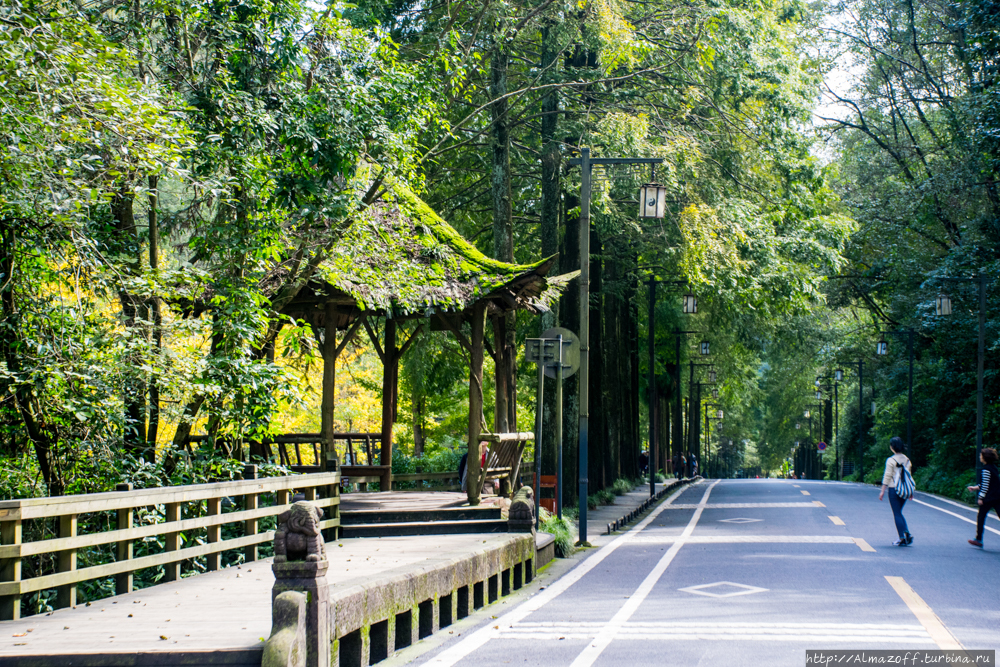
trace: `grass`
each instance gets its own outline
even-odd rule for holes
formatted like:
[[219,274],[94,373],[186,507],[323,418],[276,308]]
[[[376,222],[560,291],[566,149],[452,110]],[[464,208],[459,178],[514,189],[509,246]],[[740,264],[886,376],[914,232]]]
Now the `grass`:
[[560,519],[543,508],[540,511],[540,530],[553,535],[555,539],[555,548],[556,556],[560,558],[567,558],[574,552],[574,532],[572,526],[565,517]]

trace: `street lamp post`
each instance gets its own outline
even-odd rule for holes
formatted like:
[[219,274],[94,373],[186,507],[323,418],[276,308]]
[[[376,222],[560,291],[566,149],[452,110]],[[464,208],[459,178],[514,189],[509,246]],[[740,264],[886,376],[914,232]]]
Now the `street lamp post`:
[[[978,323],[977,379],[976,445],[975,464],[977,471],[981,465],[980,457],[983,441],[984,382],[985,348],[986,289],[992,279],[982,272],[975,277],[955,278],[938,278],[941,280],[950,282],[975,281],[978,286],[978,300],[979,304]],[[936,311],[938,316],[950,316],[952,312],[951,298],[945,294],[939,294],[936,301]]]
[[[705,438],[706,444],[706,460],[705,464],[706,472],[708,472],[712,466],[710,429],[710,419],[722,420],[724,417],[724,413],[722,409],[718,409],[714,417],[711,415],[711,411],[705,410],[705,420],[706,434]],[[705,403],[705,408],[714,407],[721,408],[721,405],[717,403]]]
[[[649,367],[648,376],[649,426],[649,453],[648,457],[650,497],[655,496],[655,473],[658,468],[658,460],[659,448],[655,446],[658,442],[656,423],[658,400],[655,383],[655,318],[656,288],[657,284],[682,285],[687,285],[687,281],[665,280],[657,280],[652,274],[647,282],[649,289],[649,303],[648,316],[649,320],[648,345],[648,361]],[[676,363],[675,376],[678,399],[678,419],[680,415],[680,334],[697,333],[699,332],[675,331],[676,345]],[[702,354],[708,354],[708,341],[703,341],[702,346]],[[696,299],[695,301],[692,312],[696,311]],[[685,296],[685,313],[687,301]]]
[[702,384],[715,384],[716,380],[716,375],[714,369],[709,371],[709,382],[701,382],[695,383],[694,378],[694,367],[707,367],[712,368],[715,364],[707,363],[697,363],[690,361],[690,369],[689,386],[692,390],[692,393],[697,385],[697,394],[692,396],[689,402],[690,413],[688,422],[689,426],[688,433],[688,445],[687,452],[689,456],[692,452],[692,448],[699,449],[697,445],[700,439],[700,435],[696,438],[696,434],[699,429],[698,418],[697,413],[700,407],[701,393],[700,389]]
[[[818,388],[821,380],[833,380],[834,402],[834,418],[833,422],[834,440],[834,446],[836,473],[836,479],[840,480],[842,476],[841,472],[839,454],[839,384],[843,377],[843,370],[836,369],[833,376],[821,376],[817,377],[816,382]],[[831,385],[821,385],[829,388]]]
[[[907,446],[913,447],[912,426],[913,386],[913,372],[914,352],[913,347],[915,331],[912,328],[899,331],[882,331],[883,335],[887,334],[903,336],[907,337],[909,364],[908,397],[907,418]],[[876,353],[883,356],[888,354],[888,342],[883,339],[876,344]]]
[[[582,147],[581,157],[568,160],[568,164],[581,166],[581,199],[579,221],[579,246],[580,254],[579,299],[580,317],[579,438],[578,458],[579,466],[579,541],[581,545],[590,546],[587,539],[588,465],[589,425],[589,292],[590,270],[590,205],[592,185],[592,165],[607,165],[660,164],[664,161],[660,158],[590,158],[590,147]],[[655,190],[656,200],[653,204],[653,217],[663,217],[662,199],[664,194],[661,190]],[[649,194],[647,187],[643,187],[643,195]],[[641,202],[644,208],[647,202]]]

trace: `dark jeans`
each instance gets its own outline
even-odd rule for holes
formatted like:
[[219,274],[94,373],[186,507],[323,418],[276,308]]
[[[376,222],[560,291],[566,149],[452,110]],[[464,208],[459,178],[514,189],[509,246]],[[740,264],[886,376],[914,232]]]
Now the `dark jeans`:
[[903,507],[906,501],[897,495],[894,488],[889,488],[887,492],[889,496],[890,505],[893,513],[895,523],[899,538],[903,539],[908,532],[908,527],[902,512]]
[[1000,499],[989,501],[978,507],[977,527],[976,540],[978,541],[982,541],[984,533],[984,526],[987,516],[992,508],[1000,518]]

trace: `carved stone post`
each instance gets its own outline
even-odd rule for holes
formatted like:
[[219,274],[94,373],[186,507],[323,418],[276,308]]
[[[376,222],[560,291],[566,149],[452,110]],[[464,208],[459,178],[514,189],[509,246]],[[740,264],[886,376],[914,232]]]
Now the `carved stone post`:
[[328,565],[319,526],[323,511],[305,500],[293,504],[292,508],[279,516],[279,525],[275,535],[275,561],[271,567],[276,579],[272,589],[272,606],[277,605],[281,594],[290,591],[304,593],[307,599],[305,618],[306,667],[330,667],[332,646],[330,632],[329,587],[325,576],[328,569]]

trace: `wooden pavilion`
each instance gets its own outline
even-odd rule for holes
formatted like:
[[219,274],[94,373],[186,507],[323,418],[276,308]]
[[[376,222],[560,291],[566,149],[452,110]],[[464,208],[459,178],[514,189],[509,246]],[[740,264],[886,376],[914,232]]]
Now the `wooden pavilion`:
[[[317,443],[320,454],[315,470],[338,468],[335,440],[375,435],[334,432],[336,362],[343,349],[363,329],[369,337],[383,365],[383,396],[379,466],[344,468],[344,474],[380,476],[382,490],[390,489],[394,421],[396,417],[399,362],[425,326],[451,332],[470,356],[469,412],[467,441],[474,451],[483,434],[483,370],[484,352],[493,356],[498,375],[507,368],[502,345],[492,346],[486,336],[487,319],[495,324],[511,311],[523,310],[535,314],[545,312],[576,273],[548,278],[555,256],[527,265],[508,264],[486,257],[405,186],[393,183],[386,186],[386,193],[363,212],[345,232],[314,279],[282,310],[285,315],[310,323],[320,338],[323,363],[321,430]],[[470,503],[477,504],[482,481],[478,456],[469,456],[469,480],[480,478],[480,484],[468,484]],[[406,340],[398,340],[399,324],[407,320],[422,321]],[[492,434],[485,437],[495,442],[515,440],[519,438]],[[522,444],[510,474],[515,476]],[[297,442],[294,436],[285,436],[285,441]],[[381,336],[376,332],[381,321]],[[465,323],[470,334],[463,333]]]

